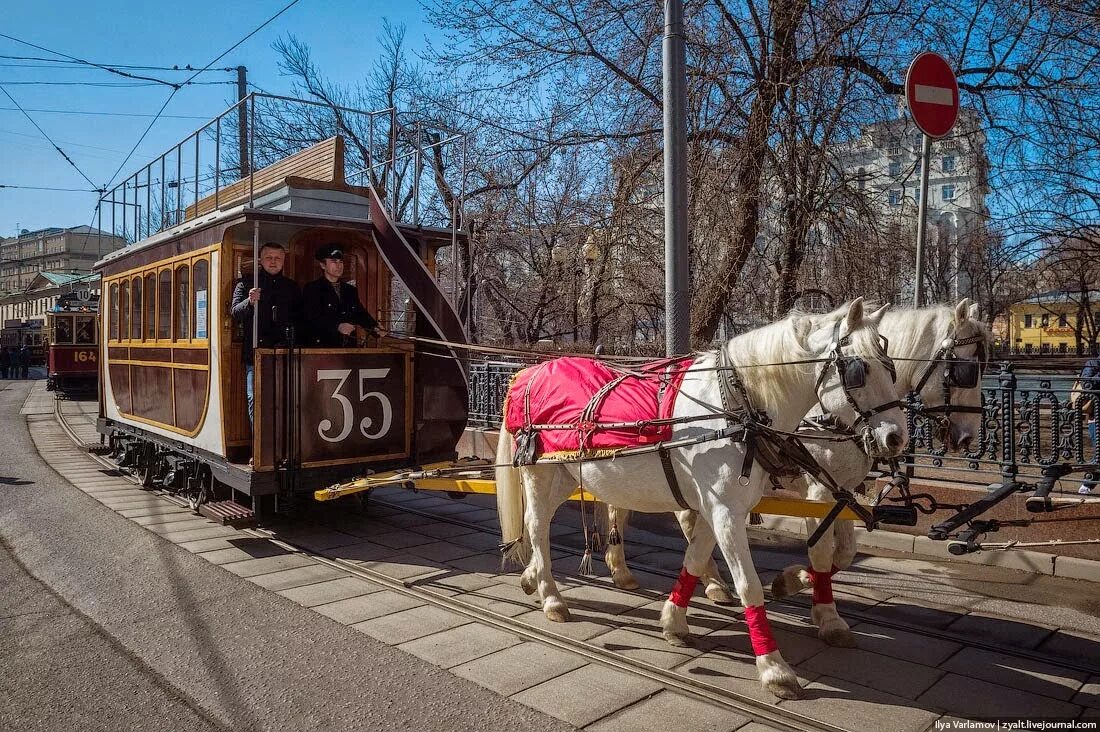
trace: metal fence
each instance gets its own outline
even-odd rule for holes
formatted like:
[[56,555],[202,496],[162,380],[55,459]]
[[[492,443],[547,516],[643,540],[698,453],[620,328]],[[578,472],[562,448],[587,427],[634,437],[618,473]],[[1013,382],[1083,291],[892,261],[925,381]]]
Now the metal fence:
[[[1100,379],[1078,385],[1076,377],[1019,373],[1013,364],[1002,363],[986,373],[982,392],[983,412],[980,431],[972,444],[972,450],[961,454],[949,454],[932,421],[920,415],[920,399],[911,394],[906,401],[911,450],[905,460],[921,475],[938,475],[947,480],[983,483],[1006,480],[1039,478],[1046,467],[1061,463],[1079,466],[1073,477],[1091,481],[1100,479],[1100,451],[1096,438],[1096,422],[1089,419],[1100,407]],[[471,427],[494,429],[500,426],[504,397],[513,375],[532,362],[517,360],[474,361],[470,367],[469,423]],[[1091,400],[1091,411],[1086,405]]]

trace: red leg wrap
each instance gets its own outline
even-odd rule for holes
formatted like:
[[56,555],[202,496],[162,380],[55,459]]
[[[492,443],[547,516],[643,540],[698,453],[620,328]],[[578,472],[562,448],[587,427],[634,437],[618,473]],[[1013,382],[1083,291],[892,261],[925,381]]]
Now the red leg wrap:
[[811,568],[809,570],[813,592],[813,604],[829,604],[834,602],[831,583],[832,577],[838,570],[835,564],[830,571],[824,572],[817,572]]
[[689,574],[686,569],[682,568],[681,572],[669,597],[670,601],[679,607],[686,608],[688,605],[694,592],[699,577]]
[[765,655],[777,649],[777,644],[770,628],[766,613],[765,606],[750,606],[745,608],[745,617],[754,654],[758,656]]

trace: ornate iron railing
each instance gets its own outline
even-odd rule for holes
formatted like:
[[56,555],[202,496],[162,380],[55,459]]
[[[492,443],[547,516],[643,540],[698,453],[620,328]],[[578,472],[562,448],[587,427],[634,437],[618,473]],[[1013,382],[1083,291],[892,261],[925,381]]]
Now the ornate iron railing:
[[[913,394],[906,400],[911,449],[905,460],[919,475],[940,476],[947,480],[984,483],[1039,478],[1044,467],[1059,463],[1081,466],[1072,477],[1090,481],[1100,481],[1100,449],[1095,436],[1096,422],[1089,419],[1100,410],[1100,379],[1079,384],[1077,377],[1019,372],[1016,366],[1004,362],[985,374],[982,392],[983,412],[979,434],[975,436],[971,450],[961,454],[949,453],[933,422],[920,414],[920,400]],[[513,375],[532,362],[494,360],[471,363],[469,422],[470,427],[499,428],[505,393]]]

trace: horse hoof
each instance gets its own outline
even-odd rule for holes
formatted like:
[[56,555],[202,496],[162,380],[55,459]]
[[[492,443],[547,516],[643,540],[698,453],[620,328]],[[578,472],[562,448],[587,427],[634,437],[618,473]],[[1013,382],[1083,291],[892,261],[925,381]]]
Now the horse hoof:
[[771,586],[773,598],[780,599],[789,597],[797,593],[809,585],[808,574],[803,567],[797,566],[786,567],[773,581]]
[[549,621],[563,623],[571,621],[570,613],[567,607],[558,605],[546,608],[544,612]]
[[694,647],[694,642],[692,636],[685,634],[677,634],[669,632],[666,632],[662,635],[669,644],[675,647]]
[[617,574],[613,574],[612,577],[613,582],[617,588],[624,590],[634,590],[639,588],[640,584],[633,575],[621,576]]
[[706,597],[717,604],[726,605],[731,605],[735,604],[735,600],[726,588],[716,584],[712,584],[707,586],[705,591]]
[[820,639],[830,646],[844,648],[855,648],[859,646],[853,633],[847,628],[834,628],[826,629],[822,628],[818,634]]
[[784,678],[773,681],[764,684],[765,688],[779,699],[790,700],[802,699],[804,695],[804,691],[798,682],[796,678]]
[[532,595],[536,591],[537,587],[536,582],[525,576],[521,577],[520,584],[522,590],[528,595]]

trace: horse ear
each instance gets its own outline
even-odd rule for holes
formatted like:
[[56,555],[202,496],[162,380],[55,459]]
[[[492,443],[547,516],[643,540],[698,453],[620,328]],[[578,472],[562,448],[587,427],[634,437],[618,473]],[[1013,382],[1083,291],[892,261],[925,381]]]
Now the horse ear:
[[979,320],[979,303],[971,303],[969,310],[969,318],[975,321]]
[[864,313],[863,298],[859,297],[852,301],[848,309],[848,312],[846,317],[847,329],[849,333],[857,329],[862,325],[864,318]]
[[865,318],[877,326],[885,314],[891,307],[889,303],[886,303]]
[[956,306],[954,315],[956,324],[960,325],[969,319],[970,303],[969,298],[962,298]]

